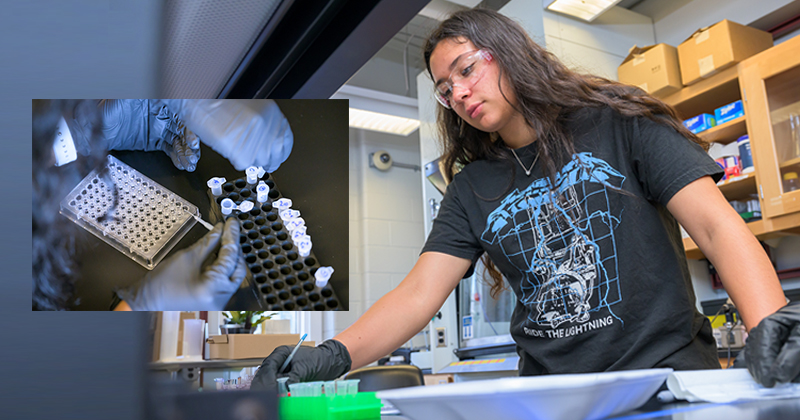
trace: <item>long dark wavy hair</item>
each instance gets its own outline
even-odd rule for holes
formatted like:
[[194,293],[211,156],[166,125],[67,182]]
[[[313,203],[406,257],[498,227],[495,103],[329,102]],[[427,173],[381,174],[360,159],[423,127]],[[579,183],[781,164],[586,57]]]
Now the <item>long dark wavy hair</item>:
[[[67,310],[73,297],[75,278],[75,263],[73,258],[80,245],[74,238],[79,237],[77,225],[59,213],[61,200],[93,169],[102,163],[106,155],[105,149],[97,145],[81,154],[76,161],[60,167],[55,166],[53,144],[60,117],[71,114],[78,105],[97,110],[94,101],[53,100],[34,100],[32,104],[32,210],[32,242],[33,246],[32,291],[32,310]],[[94,123],[93,140],[100,137],[100,124]],[[95,122],[100,120],[99,110],[95,116]]]
[[[520,112],[535,133],[539,159],[547,176],[554,180],[558,170],[574,153],[574,143],[565,126],[566,118],[579,109],[608,107],[625,117],[644,117],[672,128],[688,139],[708,150],[708,146],[682,124],[673,108],[637,88],[592,75],[579,74],[569,69],[552,54],[534,42],[519,24],[505,16],[487,9],[472,9],[455,13],[441,24],[427,39],[423,51],[428,72],[433,80],[429,57],[442,40],[471,41],[478,49],[486,49],[491,52],[499,68],[498,89],[504,79],[517,100],[516,111]],[[494,134],[481,131],[467,124],[452,110],[439,106],[437,116],[439,133],[443,151],[442,161],[446,179],[451,180],[457,167],[479,160],[506,161],[513,171],[508,187],[512,185],[516,167],[512,154],[502,141],[491,141]],[[505,287],[502,276],[485,253],[484,262],[490,276],[491,296],[496,297]]]

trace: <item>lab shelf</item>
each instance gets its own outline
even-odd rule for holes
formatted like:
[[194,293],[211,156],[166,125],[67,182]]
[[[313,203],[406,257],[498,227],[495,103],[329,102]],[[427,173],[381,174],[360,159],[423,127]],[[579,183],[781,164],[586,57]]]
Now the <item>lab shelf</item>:
[[742,116],[702,132],[697,135],[704,141],[708,143],[713,142],[724,144],[728,144],[735,141],[739,138],[747,133],[745,116]]
[[193,361],[158,362],[152,362],[147,365],[150,370],[157,370],[176,371],[185,368],[222,368],[253,367],[260,366],[264,359],[265,358],[254,358],[250,359],[217,359]]
[[757,190],[755,173],[753,172],[737,176],[718,184],[718,187],[725,197],[729,200],[749,199],[751,194],[756,194]]
[[683,118],[689,118],[704,113],[713,113],[713,110],[719,107],[741,99],[740,92],[737,66],[734,66],[715,75],[690,86],[686,87],[675,93],[662,99],[666,103],[674,107]]

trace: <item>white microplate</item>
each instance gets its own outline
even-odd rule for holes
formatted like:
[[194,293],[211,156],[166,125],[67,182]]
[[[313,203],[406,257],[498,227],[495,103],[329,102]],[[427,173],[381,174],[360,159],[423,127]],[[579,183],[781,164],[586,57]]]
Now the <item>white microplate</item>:
[[316,285],[317,287],[322,288],[326,286],[330,278],[334,271],[333,267],[327,266],[319,267],[315,273]]
[[[60,213],[146,268],[153,269],[195,223],[195,215],[200,216],[197,207],[114,157],[109,155],[107,162],[108,176],[100,176],[100,168],[93,170],[62,200]],[[117,206],[113,212],[109,212],[117,195]]]

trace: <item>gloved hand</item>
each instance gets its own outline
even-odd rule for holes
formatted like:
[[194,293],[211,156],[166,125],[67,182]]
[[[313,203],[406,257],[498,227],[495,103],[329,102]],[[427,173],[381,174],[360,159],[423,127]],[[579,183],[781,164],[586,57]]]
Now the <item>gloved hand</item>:
[[222,310],[235,292],[247,274],[245,263],[239,244],[240,228],[238,220],[231,216],[224,223],[219,223],[207,234],[196,243],[163,261],[140,281],[134,285],[115,293],[134,310],[181,310],[185,311],[208,310]]
[[250,166],[262,166],[268,172],[274,172],[288,157],[293,145],[293,134],[286,119],[274,101],[270,100],[193,100],[189,99],[179,100],[168,100],[163,101],[186,125],[190,129],[200,137],[201,141],[228,159],[237,170],[244,170]]
[[78,150],[86,152],[92,145],[88,143],[94,128],[99,129],[107,150],[140,150],[147,151],[162,150],[170,157],[177,168],[191,172],[195,170],[200,154],[200,141],[195,134],[188,130],[178,118],[176,113],[170,111],[166,105],[157,100],[102,100],[97,103],[97,107],[102,111],[101,127],[93,127],[91,116],[96,112],[90,100],[74,109],[74,114],[68,123]]
[[277,377],[289,377],[288,384],[315,381],[334,380],[351,369],[351,359],[349,353],[344,345],[338,341],[332,339],[324,342],[316,347],[300,346],[287,368],[286,373],[279,373],[278,370],[283,364],[293,350],[293,346],[281,346],[275,349],[262,363],[251,384],[251,389],[277,391]]
[[747,368],[756,381],[766,387],[771,388],[777,383],[800,382],[800,305],[792,305],[783,307],[771,315],[765,318],[754,328],[750,331],[744,351]]

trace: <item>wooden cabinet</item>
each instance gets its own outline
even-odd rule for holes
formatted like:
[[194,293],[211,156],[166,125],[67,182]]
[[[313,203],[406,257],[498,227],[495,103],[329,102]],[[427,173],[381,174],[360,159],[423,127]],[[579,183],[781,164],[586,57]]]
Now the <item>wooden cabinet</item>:
[[[790,234],[800,234],[800,190],[788,191],[784,186],[783,178],[787,173],[794,172],[800,175],[800,35],[756,55],[729,69],[662,99],[677,110],[681,118],[686,119],[702,113],[712,113],[717,108],[740,99],[744,102],[745,116],[712,128],[699,134],[704,141],[727,144],[735,141],[744,134],[749,134],[755,172],[732,178],[720,184],[719,188],[728,200],[737,200],[758,197],[762,210],[763,219],[747,223],[750,230],[761,239]],[[704,257],[691,238],[683,238],[687,257],[695,259]],[[797,127],[793,130],[791,124],[792,115],[797,115]]]

